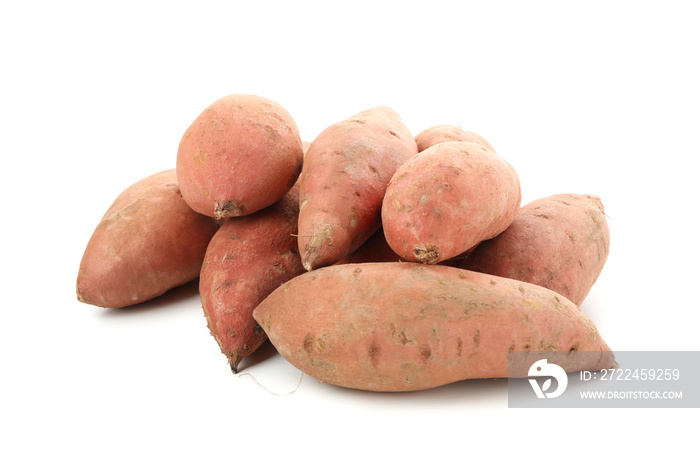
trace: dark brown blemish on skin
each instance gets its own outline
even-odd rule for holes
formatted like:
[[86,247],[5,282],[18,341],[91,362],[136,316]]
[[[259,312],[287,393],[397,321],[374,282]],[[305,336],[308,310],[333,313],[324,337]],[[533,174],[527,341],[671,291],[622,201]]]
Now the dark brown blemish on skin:
[[428,264],[434,264],[438,262],[440,258],[440,254],[438,246],[432,243],[426,243],[425,245],[421,245],[414,247],[413,252],[414,255],[420,262]]
[[313,338],[309,332],[305,336],[303,343],[303,348],[307,353],[311,353],[313,348]]
[[495,280],[491,279],[490,281],[490,285],[494,286],[498,284],[497,283]]
[[236,283],[236,280],[234,279],[229,279],[213,287],[215,292],[219,290],[221,287],[225,287],[226,288],[230,287]]
[[368,354],[373,365],[377,366],[379,356],[381,355],[381,348],[378,343],[374,342],[372,342],[369,347]]
[[475,334],[473,338],[474,346],[477,349],[480,344],[480,329],[477,329]]
[[260,335],[264,333],[264,331],[260,325],[259,324],[255,324],[257,325],[254,328],[254,334],[256,335]]
[[578,351],[579,344],[580,344],[579,342],[575,342],[572,346],[569,351],[572,353]]
[[457,341],[457,357],[461,357],[462,354],[463,342],[462,338],[458,338]]
[[245,208],[243,204],[239,204],[230,200],[222,204],[216,203],[214,208],[215,218],[218,220],[229,217],[240,216],[244,213]]
[[423,363],[427,363],[427,362],[431,357],[432,353],[430,347],[427,345],[422,345],[420,349],[420,358]]
[[399,342],[403,345],[405,345],[411,342],[412,341],[407,338],[405,331],[401,331],[398,335]]
[[534,218],[535,217],[546,219],[550,219],[549,218],[547,215],[543,214],[534,214]]

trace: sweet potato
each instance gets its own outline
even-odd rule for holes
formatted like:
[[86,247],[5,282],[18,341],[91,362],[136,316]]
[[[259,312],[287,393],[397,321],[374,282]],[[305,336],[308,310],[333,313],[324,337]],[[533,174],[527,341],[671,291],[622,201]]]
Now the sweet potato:
[[391,176],[406,160],[417,153],[414,139],[396,112],[387,107],[376,107],[359,113],[347,120],[328,127],[311,143],[304,161],[303,176],[301,183],[299,227],[299,248],[304,266],[308,270],[335,263],[343,257],[356,249],[381,226],[380,215],[382,200]]
[[482,241],[493,237],[500,233],[512,222],[520,206],[521,194],[519,179],[513,167],[494,152],[474,143],[462,142],[444,142],[428,148],[405,163],[394,175],[387,189],[382,208],[382,223],[387,241],[391,248],[405,260],[433,264],[458,256]]
[[152,175],[133,184],[118,196],[101,219],[87,245],[80,264],[76,289],[78,299],[83,302],[103,307],[119,308],[143,302],[160,295],[173,288],[189,282],[198,277],[207,246],[218,227],[214,219],[199,214],[192,210],[181,197],[175,170],[171,169]]
[[262,97],[251,95],[237,94],[224,97],[214,102],[198,116],[183,135],[177,154],[177,174],[184,198],[195,211],[220,219],[250,214],[270,205],[279,200],[294,184],[301,170],[303,155],[302,143],[296,124],[287,111],[278,104]]
[[[508,351],[557,351],[564,356],[558,363],[565,371],[592,370],[613,367],[614,356],[601,337],[593,322],[571,302],[553,291],[531,284],[451,267],[397,262],[336,265],[319,269],[294,278],[270,294],[252,313],[281,355],[300,370],[323,382],[351,388],[375,391],[410,391],[431,388],[466,379],[508,377]],[[596,352],[596,358],[572,358],[578,352]]]
[[298,214],[299,190],[296,184],[280,201],[251,215],[227,219],[212,239],[207,249],[201,272],[199,286],[202,305],[210,331],[235,372],[241,360],[255,351],[268,338],[252,317],[253,309],[271,292],[281,284],[305,271],[302,267],[296,239]]
[[610,235],[601,199],[596,195],[559,194],[536,200],[522,207],[511,225],[497,237],[479,244],[461,264],[463,268],[520,280],[546,287],[563,295],[578,305],[582,303],[600,274],[608,256]]
[[417,134],[415,138],[419,152],[440,143],[454,141],[470,142],[478,144],[490,150],[495,152],[493,146],[483,137],[473,132],[468,131],[456,126],[443,124],[430,127]]

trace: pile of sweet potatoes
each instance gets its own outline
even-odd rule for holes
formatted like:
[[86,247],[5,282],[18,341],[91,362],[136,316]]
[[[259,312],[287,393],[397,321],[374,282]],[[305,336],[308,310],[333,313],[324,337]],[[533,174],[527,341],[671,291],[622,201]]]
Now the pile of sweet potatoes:
[[471,378],[507,377],[510,352],[556,352],[565,371],[594,370],[613,367],[615,358],[589,317],[578,308],[600,274],[609,252],[609,231],[601,199],[596,195],[556,194],[521,206],[521,182],[513,166],[482,136],[451,125],[436,125],[413,136],[394,109],[373,107],[328,126],[310,143],[302,141],[293,117],[277,103],[255,95],[231,95],[215,101],[197,117],[183,135],[176,157],[176,168],[157,173],[127,188],[106,212],[87,245],[77,276],[77,299],[101,307],[123,307],[143,302],[198,278],[202,306],[209,329],[233,370],[268,338],[283,357],[304,372],[329,384],[374,391],[421,390]]

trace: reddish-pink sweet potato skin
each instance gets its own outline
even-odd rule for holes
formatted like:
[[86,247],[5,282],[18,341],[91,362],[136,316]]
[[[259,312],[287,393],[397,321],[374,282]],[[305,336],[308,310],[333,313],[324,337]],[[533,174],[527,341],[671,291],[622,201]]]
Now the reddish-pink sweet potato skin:
[[461,264],[463,268],[533,283],[556,291],[578,305],[582,303],[600,274],[608,257],[610,242],[610,234],[602,202],[597,195],[570,194],[555,195],[536,200],[522,207],[511,225],[497,237],[479,244]]
[[228,359],[232,370],[236,371],[241,360],[255,351],[267,338],[264,332],[252,317],[253,310],[268,294],[283,283],[305,271],[301,263],[296,241],[299,195],[298,185],[295,185],[279,202],[248,216],[227,219],[211,240],[202,266],[199,285],[202,304],[210,332],[217,342],[222,352]]
[[456,126],[443,124],[430,127],[422,131],[415,136],[417,147],[419,152],[440,143],[453,141],[472,142],[484,146],[485,148],[495,152],[493,146],[483,137],[476,133],[464,130]]
[[80,266],[77,281],[77,296],[80,301],[102,307],[119,308],[143,302],[160,295],[173,288],[189,282],[198,277],[208,243],[218,228],[214,220],[193,211],[181,197],[175,170],[171,169],[154,174],[135,183],[120,194],[107,211],[96,228],[86,247]]
[[303,151],[298,129],[291,115],[279,104],[259,96],[242,94],[234,94],[215,101],[198,116],[182,136],[177,155],[177,174],[184,198],[195,211],[218,219],[250,214],[270,205],[282,198],[295,182],[300,172],[303,158]]
[[[555,351],[565,355],[561,364],[566,371],[594,370],[613,367],[614,356],[591,320],[571,302],[552,291],[535,285],[446,266],[395,262],[335,265],[319,269],[294,278],[271,293],[256,309],[253,314],[282,356],[302,371],[323,382],[350,388],[377,391],[410,391],[430,388],[465,379],[508,377],[508,351]],[[596,357],[569,358],[576,352],[596,352]]]
[[379,228],[382,199],[392,175],[404,162],[417,153],[415,142],[410,132],[396,112],[387,107],[375,107],[357,114],[345,121],[334,124],[326,129],[311,143],[305,158],[302,176],[299,224],[299,248],[304,266],[308,270],[335,263],[356,249]]
[[385,195],[382,208],[382,222],[387,242],[395,252],[405,260],[433,264],[458,256],[482,241],[493,237],[502,232],[514,219],[520,205],[521,193],[518,175],[510,164],[495,153],[477,144],[465,142],[444,142],[428,148],[408,161],[394,174]]

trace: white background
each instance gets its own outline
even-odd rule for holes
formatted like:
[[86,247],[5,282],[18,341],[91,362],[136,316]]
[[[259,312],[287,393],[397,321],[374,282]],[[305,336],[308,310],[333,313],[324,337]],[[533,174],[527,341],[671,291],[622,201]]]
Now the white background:
[[[210,102],[231,93],[255,93],[277,101],[293,115],[305,140],[311,140],[327,126],[373,105],[395,107],[414,134],[435,123],[455,124],[484,135],[520,173],[524,203],[547,195],[566,192],[599,194],[605,205],[612,237],[611,252],[604,271],[583,306],[613,350],[699,350],[697,211],[700,110],[699,29],[693,2],[497,2],[101,2],[38,2],[3,2],[0,11],[0,132],[3,272],[0,332],[0,463],[10,465],[68,461],[72,464],[288,464],[295,462],[334,464],[381,463],[425,464],[437,462],[604,463],[612,459],[672,463],[695,448],[698,411],[678,409],[508,410],[505,380],[469,381],[419,393],[375,394],[324,386],[306,375],[291,396],[274,396],[246,376],[234,377],[207,330],[195,286],[184,287],[150,303],[123,310],[106,310],[77,302],[74,282],[85,244],[108,205],[128,185],[156,171],[174,167],[177,146],[186,127]],[[297,386],[301,374],[267,346],[242,367],[273,393],[288,394]]]

